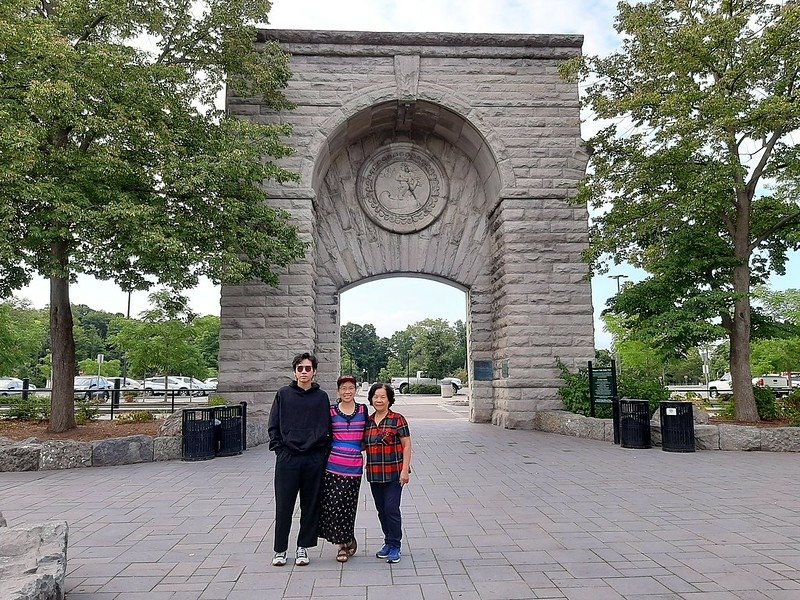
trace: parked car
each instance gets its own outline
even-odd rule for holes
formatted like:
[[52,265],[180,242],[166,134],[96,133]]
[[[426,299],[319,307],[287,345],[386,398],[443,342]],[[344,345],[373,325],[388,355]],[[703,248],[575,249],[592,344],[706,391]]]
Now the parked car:
[[182,379],[176,376],[167,376],[165,381],[165,376],[157,376],[159,377],[146,378],[142,384],[142,388],[147,395],[163,395],[171,393],[188,396],[193,393],[192,389],[189,384]]
[[709,398],[715,398],[722,394],[732,394],[732,378],[730,373],[726,373],[719,379],[710,381],[708,385]]
[[407,377],[395,377],[391,378],[391,385],[402,394],[408,393],[409,386],[418,385],[435,385],[450,384],[453,389],[453,393],[458,393],[459,389],[464,386],[459,378],[453,377],[448,377],[438,380],[434,378],[428,377],[425,371],[417,371],[415,376]]
[[[23,387],[23,382],[21,379],[13,377],[2,377],[0,380],[0,396],[21,395]],[[29,384],[29,390],[33,392],[37,389],[35,386]]]
[[782,372],[781,375],[791,379],[791,388],[800,388],[800,372],[793,372],[795,371],[789,372]]
[[181,381],[188,386],[193,395],[208,395],[211,390],[211,388],[202,381],[194,377],[182,376],[174,376],[175,379]]
[[74,380],[74,389],[75,397],[82,397],[85,399],[90,399],[97,398],[108,399],[113,386],[109,380],[101,376],[76,376]]
[[205,385],[209,388],[209,393],[212,393],[216,391],[218,384],[218,378],[216,377],[211,377],[213,378],[208,378],[204,380]]
[[116,380],[120,380],[120,389],[126,391],[138,391],[142,389],[142,383],[137,380],[133,379],[129,377],[118,377],[107,377],[113,388]]

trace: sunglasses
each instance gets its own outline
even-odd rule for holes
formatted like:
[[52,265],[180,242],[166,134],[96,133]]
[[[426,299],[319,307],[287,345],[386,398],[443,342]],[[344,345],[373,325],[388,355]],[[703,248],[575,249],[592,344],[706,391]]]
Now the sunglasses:
[[312,372],[313,370],[313,366],[309,365],[298,365],[294,368],[299,372]]

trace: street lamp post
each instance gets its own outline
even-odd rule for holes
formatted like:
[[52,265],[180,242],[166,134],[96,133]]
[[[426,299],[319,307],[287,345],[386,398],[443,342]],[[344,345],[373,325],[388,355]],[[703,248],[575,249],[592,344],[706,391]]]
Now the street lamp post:
[[703,345],[699,350],[700,355],[703,362],[703,372],[706,389],[708,393],[709,375],[709,371],[710,347]]
[[629,277],[626,275],[622,274],[618,274],[616,275],[612,275],[608,276],[609,278],[614,279],[616,280],[617,288],[617,294],[619,294],[621,290],[621,286],[620,281],[622,279],[626,279]]
[[[625,274],[609,275],[608,277],[616,280],[617,288],[617,294],[619,294],[621,290],[620,280],[629,278]],[[614,351],[614,355],[615,361],[620,373],[622,372],[622,362],[618,354],[615,344]]]

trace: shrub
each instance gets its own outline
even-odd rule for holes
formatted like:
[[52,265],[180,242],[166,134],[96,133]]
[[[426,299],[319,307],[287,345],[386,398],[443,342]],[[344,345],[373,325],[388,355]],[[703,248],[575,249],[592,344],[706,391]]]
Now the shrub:
[[636,399],[647,400],[649,405],[650,413],[652,416],[658,408],[661,402],[669,401],[670,397],[669,391],[661,382],[656,379],[623,374],[620,379],[619,386],[619,392],[621,397],[628,399]]
[[136,398],[136,393],[132,391],[127,391],[122,394],[123,398],[126,403],[131,403],[135,402]]
[[[564,381],[564,385],[558,389],[558,394],[564,403],[566,409],[571,412],[588,416],[590,413],[590,404],[589,381],[588,370],[583,368],[579,369],[577,373],[572,373],[564,363],[558,358],[556,364],[560,371],[560,377]],[[596,408],[608,409],[610,417],[610,408],[604,405]]]
[[50,416],[51,404],[50,398],[42,395],[29,395],[26,400],[20,395],[18,396],[8,396],[7,401],[9,408],[6,416],[22,420],[39,421],[47,420]]
[[800,388],[796,389],[784,399],[783,410],[783,414],[788,420],[791,427],[800,427]]
[[99,415],[99,406],[100,402],[98,400],[90,399],[80,399],[75,402],[76,406],[75,420],[77,424],[81,425],[97,419]]
[[[770,388],[753,386],[753,388],[758,415],[761,420],[771,421],[779,419],[779,413],[774,392]],[[731,398],[731,400],[724,405],[719,414],[720,418],[729,419],[735,419],[735,398]]]
[[413,394],[424,394],[426,395],[437,394],[437,395],[441,393],[441,388],[439,385],[423,384],[425,385],[415,384],[410,386],[408,393]]
[[152,412],[144,411],[138,411],[129,413],[123,414],[117,419],[118,423],[126,424],[139,423],[151,422],[155,420],[154,414]]
[[227,402],[223,396],[219,395],[210,395],[207,402],[208,406],[226,406]]
[[778,408],[776,404],[776,397],[772,389],[764,387],[753,386],[756,405],[759,417],[763,420],[770,421],[777,420],[779,416]]

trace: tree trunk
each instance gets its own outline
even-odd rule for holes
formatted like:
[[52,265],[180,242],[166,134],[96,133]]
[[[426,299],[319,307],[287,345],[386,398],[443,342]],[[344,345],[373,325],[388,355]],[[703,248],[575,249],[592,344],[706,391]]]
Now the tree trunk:
[[74,408],[74,380],[76,365],[73,331],[73,320],[69,296],[68,259],[66,243],[59,242],[52,245],[52,255],[57,274],[53,274],[50,279],[50,332],[52,352],[52,378],[51,415],[48,430],[52,432],[62,432],[76,427]]
[[747,262],[734,268],[734,291],[739,295],[734,303],[734,311],[728,326],[730,338],[730,362],[733,394],[735,401],[735,414],[738,421],[756,422],[760,420],[757,410],[752,384],[752,375],[750,365],[750,349],[751,311],[749,295],[749,267]]

